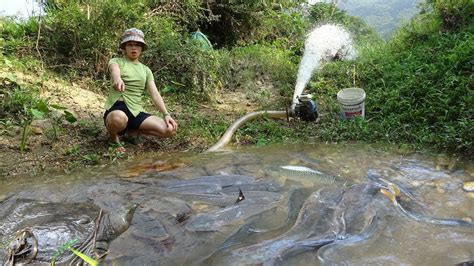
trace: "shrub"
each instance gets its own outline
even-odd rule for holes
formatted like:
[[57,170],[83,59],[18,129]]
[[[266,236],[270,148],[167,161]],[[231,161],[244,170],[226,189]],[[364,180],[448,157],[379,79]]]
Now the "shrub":
[[[438,30],[443,26],[439,23],[431,23],[437,21],[436,10],[416,17],[411,23],[400,30],[389,43],[373,47],[362,51],[358,61],[354,63],[340,62],[329,64],[319,73],[318,79],[312,83],[312,89],[316,91],[324,86],[327,92],[326,96],[333,98],[338,89],[355,85],[364,88],[367,94],[366,107],[367,121],[361,122],[366,133],[362,136],[360,130],[349,134],[350,138],[366,140],[386,140],[397,143],[408,142],[426,147],[468,154],[472,154],[474,135],[469,129],[474,126],[472,108],[474,104],[473,77],[472,73],[474,49],[474,27],[471,23],[460,27],[455,31],[446,32]],[[340,135],[354,129],[352,124],[348,122],[322,126],[331,128]],[[456,9],[465,10],[463,6],[456,6]],[[350,73],[355,73],[352,80]],[[429,24],[433,27],[423,27]]]

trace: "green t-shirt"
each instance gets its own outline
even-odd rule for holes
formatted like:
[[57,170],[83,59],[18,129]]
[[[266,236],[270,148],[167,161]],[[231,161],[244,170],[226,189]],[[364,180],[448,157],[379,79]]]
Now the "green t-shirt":
[[154,81],[154,77],[149,67],[141,63],[134,63],[126,58],[114,58],[109,61],[108,65],[115,64],[119,65],[121,77],[125,85],[125,90],[122,92],[116,91],[111,85],[109,89],[109,95],[104,106],[106,110],[110,109],[117,100],[121,97],[133,115],[136,116],[142,111],[144,111],[142,101],[142,96],[145,86],[148,81]]

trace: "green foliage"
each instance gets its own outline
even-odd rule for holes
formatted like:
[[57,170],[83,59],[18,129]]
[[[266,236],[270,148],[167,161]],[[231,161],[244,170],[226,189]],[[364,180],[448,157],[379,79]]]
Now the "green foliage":
[[[6,29],[2,31],[2,35],[8,36],[12,47],[7,49],[11,55],[19,51],[22,46],[14,42],[25,42],[30,50],[20,56],[41,54],[41,58],[50,69],[76,77],[85,75],[104,80],[107,74],[107,64],[109,59],[119,55],[118,42],[124,29],[136,26],[144,31],[149,48],[143,55],[142,61],[152,69],[159,87],[178,93],[182,93],[205,100],[213,99],[222,86],[227,76],[220,73],[226,67],[221,65],[228,55],[227,51],[203,51],[202,47],[191,41],[189,34],[200,27],[217,47],[258,43],[263,46],[270,44],[277,48],[298,52],[302,46],[302,36],[307,26],[303,18],[295,12],[289,12],[290,8],[295,7],[300,1],[281,0],[270,3],[263,1],[226,2],[216,1],[156,1],[152,0],[132,1],[119,0],[97,1],[48,0],[44,2],[45,14],[42,19],[32,18],[24,23],[6,22]],[[39,33],[38,51],[34,48]]]
[[[53,139],[57,139],[58,135],[58,126],[63,119],[73,124],[76,120],[73,114],[67,111],[66,108],[56,105],[50,105],[47,100],[42,99],[38,97],[37,89],[35,86],[27,87],[20,86],[16,81],[16,76],[12,75],[7,75],[5,76],[0,76],[0,99],[2,99],[0,106],[0,120],[15,121],[15,123],[22,126],[20,149],[22,152],[26,150],[26,147],[30,130],[30,126],[33,120],[39,120],[49,116],[53,121],[52,125],[53,135]],[[57,114],[52,110],[62,110],[63,114]]]
[[220,137],[223,132],[227,129],[228,124],[223,113],[216,112],[208,113],[202,110],[196,106],[197,102],[191,100],[187,104],[182,106],[183,107],[182,114],[173,115],[173,118],[180,122],[180,133],[172,138],[181,145],[191,147],[195,150],[204,150],[213,145],[213,142]]
[[78,156],[80,153],[80,145],[75,145],[69,148],[65,151],[65,155],[74,156]]
[[14,124],[14,122],[10,119],[6,118],[8,119],[0,119],[0,135],[6,134],[12,127]]
[[[82,156],[82,160],[85,164],[90,165],[96,165],[100,163],[101,159],[101,155],[97,153],[91,153],[83,155]],[[118,155],[118,153],[113,148],[109,148],[109,157],[110,161],[112,161],[116,159],[118,157],[124,155]]]
[[[291,9],[298,6],[303,1],[281,0],[271,1],[251,0],[249,1],[206,1],[207,7],[209,14],[209,20],[201,23],[201,29],[211,37],[218,45],[218,47],[231,47],[237,44],[242,44],[253,43],[256,39],[267,38],[274,38],[276,33],[271,30],[280,29],[280,22],[283,22],[288,25],[291,34],[292,29],[298,28],[300,23],[288,24],[286,23],[293,20],[295,14],[287,16]],[[277,23],[272,26],[268,23],[272,21]],[[281,20],[277,22],[278,17]],[[275,36],[281,37],[279,34]]]
[[[355,140],[370,141],[386,141],[431,147],[470,154],[474,143],[472,131],[473,81],[473,0],[427,1],[419,14],[386,44],[361,20],[353,17],[329,4],[317,4],[310,9],[310,20],[291,10],[302,1],[194,1],[157,1],[153,0],[131,1],[120,0],[100,1],[50,1],[46,2],[46,14],[41,21],[35,18],[19,24],[6,20],[1,21],[2,54],[21,57],[36,56],[36,38],[41,25],[39,49],[46,66],[58,71],[90,76],[102,81],[106,79],[108,59],[120,55],[117,50],[118,42],[124,29],[136,26],[144,31],[150,49],[143,54],[142,61],[151,68],[162,93],[184,107],[177,114],[183,125],[177,140],[197,146],[209,146],[208,142],[195,144],[196,139],[206,142],[219,138],[228,126],[226,114],[205,115],[198,110],[203,101],[214,99],[227,90],[242,90],[258,101],[263,109],[287,106],[285,102],[272,103],[267,100],[273,91],[260,89],[259,83],[273,86],[285,99],[290,99],[299,61],[303,51],[304,33],[310,30],[310,24],[333,23],[343,25],[353,34],[358,46],[359,60],[355,62],[338,62],[328,63],[314,75],[308,90],[316,96],[322,118],[320,124],[294,123],[289,124],[263,118],[244,126],[236,135],[238,142],[262,145],[285,141],[302,141],[318,139],[333,141]],[[25,89],[15,83],[14,77],[2,77],[0,91],[0,121],[28,121],[55,108],[33,96],[34,86]],[[363,87],[367,93],[366,108],[367,120],[340,121],[337,116],[338,107],[334,97],[339,89],[353,86]],[[205,52],[200,45],[190,40],[189,33],[199,29],[208,36],[215,49]],[[417,1],[389,1],[381,9],[392,5],[406,15],[405,7]],[[94,164],[99,162],[101,155],[93,153],[81,157],[85,162]],[[375,0],[367,0],[355,5],[370,18],[367,7]],[[99,125],[83,125],[84,134],[97,134]],[[27,69],[34,69],[40,61],[28,60]],[[112,162],[118,158],[112,149],[107,155]],[[0,60],[0,64],[11,64],[11,61]]]
[[281,94],[290,95],[295,77],[297,65],[289,60],[293,52],[267,46],[257,44],[233,49],[226,61],[222,61],[223,65],[221,72],[224,77],[225,82],[225,87],[234,90],[243,87],[250,91],[254,90],[259,86],[255,83],[258,81],[267,81],[272,84]]
[[361,51],[360,59],[355,64],[342,62],[329,64],[318,74],[319,78],[311,83],[312,91],[320,94],[324,102],[342,88],[352,86],[362,87],[367,92],[366,107],[367,121],[336,121],[335,118],[323,122],[321,129],[321,138],[333,140],[350,139],[373,141],[378,139],[397,143],[408,142],[419,146],[470,154],[474,143],[472,106],[474,105],[473,76],[472,72],[474,59],[474,27],[473,23],[460,27],[457,31],[445,32],[439,31],[432,27],[423,27],[428,24],[441,25],[435,22],[437,17],[430,13],[425,13],[415,18],[411,24],[403,28],[390,43]]
[[80,133],[85,136],[92,136],[96,137],[100,135],[102,131],[103,124],[99,123],[103,121],[101,121],[99,122],[91,120],[81,120],[78,122],[80,126]]
[[464,26],[471,24],[474,20],[474,2],[470,0],[428,0],[427,2],[431,4],[434,9],[433,13],[441,19],[443,25],[443,29],[447,31],[451,31],[456,30]]
[[238,46],[243,46],[255,44],[258,44],[266,46],[272,46],[276,48],[290,50],[299,50],[303,45],[305,32],[310,25],[308,20],[300,14],[295,12],[284,12],[271,10],[266,12],[264,16],[254,25],[251,32],[245,32],[237,42]]
[[105,73],[108,61],[117,49],[118,41],[123,30],[143,19],[144,8],[142,4],[133,1],[127,2],[116,0],[109,1],[90,1],[90,3],[77,4],[77,1],[47,1],[46,10],[46,14],[44,18],[43,33],[41,36],[41,52],[45,55],[44,58],[48,64],[59,66],[56,70],[61,71],[66,71],[68,67],[80,72],[98,76]]
[[173,92],[182,93],[203,99],[211,99],[220,86],[218,72],[220,63],[217,51],[209,50],[203,50],[200,44],[191,40],[188,35],[184,36],[176,32],[177,25],[172,20],[165,18],[156,18],[154,23],[150,22],[142,27],[147,34],[147,42],[150,43],[149,48],[144,54],[142,59],[144,63],[150,67],[154,73],[156,82],[160,88],[168,87],[168,89],[172,88]]
[[0,119],[10,117],[17,121],[30,120],[36,117],[40,117],[45,113],[49,112],[47,101],[40,99],[36,96],[37,92],[37,88],[33,87],[26,88],[19,85],[16,81],[16,76],[12,75],[0,77],[0,97],[2,100],[0,104]]
[[18,23],[14,18],[8,17],[0,17],[0,43],[3,43],[0,46],[0,54],[11,55],[19,54],[24,53],[32,53],[34,46],[34,40],[33,36],[38,30],[38,24],[36,20],[32,19],[28,20],[23,23]]
[[293,129],[289,127],[282,126],[282,123],[266,117],[263,117],[244,125],[235,135],[235,139],[240,143],[247,144],[252,144],[260,146],[285,142],[291,142],[296,140],[292,139],[295,133]]

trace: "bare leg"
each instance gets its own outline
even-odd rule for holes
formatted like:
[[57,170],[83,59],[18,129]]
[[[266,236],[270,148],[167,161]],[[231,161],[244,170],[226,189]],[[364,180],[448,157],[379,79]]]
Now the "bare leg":
[[162,137],[171,137],[175,135],[176,131],[172,130],[172,128],[167,126],[165,122],[162,118],[155,116],[150,116],[143,121],[138,130],[134,130],[132,134],[144,134]]
[[[122,131],[126,128],[128,120],[127,116],[124,112],[119,110],[116,110],[109,113],[106,118],[106,128],[110,135],[110,140],[118,144],[120,143],[119,140],[118,133]],[[122,147],[118,147],[116,151],[123,152],[126,150]]]

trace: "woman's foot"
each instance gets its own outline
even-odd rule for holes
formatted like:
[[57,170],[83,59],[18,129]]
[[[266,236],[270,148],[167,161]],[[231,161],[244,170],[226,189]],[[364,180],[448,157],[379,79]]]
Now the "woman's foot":
[[125,148],[121,142],[118,139],[114,140],[109,140],[108,144],[110,148],[112,148],[115,152],[120,153],[125,153]]
[[132,133],[126,132],[122,137],[123,141],[133,145],[138,145],[139,141],[138,134],[134,133]]

